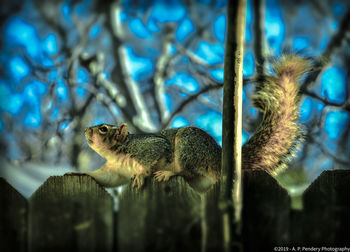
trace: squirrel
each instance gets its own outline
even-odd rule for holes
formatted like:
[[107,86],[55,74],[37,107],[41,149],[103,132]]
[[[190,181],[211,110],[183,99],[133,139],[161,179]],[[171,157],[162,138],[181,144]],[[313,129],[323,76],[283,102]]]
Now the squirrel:
[[[85,129],[85,136],[89,146],[101,156],[106,159],[106,163],[99,169],[85,174],[92,176],[99,183],[107,187],[114,187],[125,184],[132,180],[132,186],[138,188],[143,186],[145,177],[153,175],[157,181],[166,181],[173,176],[178,175],[183,176],[192,188],[201,193],[206,191],[220,179],[221,161],[221,148],[212,137],[202,129],[191,126],[164,130],[157,134],[130,134],[125,123],[118,126],[102,124]],[[298,81],[311,67],[310,61],[297,55],[284,55],[272,65],[275,75],[267,75],[256,82],[256,92],[253,98],[253,105],[264,114],[260,125],[253,136],[245,143],[242,149],[242,169],[263,169],[274,175],[285,168],[287,162],[293,155],[295,147],[301,140],[301,129],[297,121],[298,117],[299,87]]]

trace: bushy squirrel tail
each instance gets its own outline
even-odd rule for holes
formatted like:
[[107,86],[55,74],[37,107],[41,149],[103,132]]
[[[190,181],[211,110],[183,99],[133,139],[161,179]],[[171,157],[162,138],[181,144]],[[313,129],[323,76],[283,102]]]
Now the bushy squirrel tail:
[[295,154],[295,149],[302,139],[302,131],[300,126],[297,121],[299,115],[298,108],[299,98],[298,94],[299,90],[299,79],[312,68],[310,61],[297,55],[284,55],[277,61],[272,66],[275,76],[272,75],[263,77],[262,80],[257,82],[256,87],[256,93],[253,97],[254,106],[263,113],[263,118],[261,123],[254,134],[243,147],[242,152],[242,159],[243,169],[264,169],[268,171],[272,174],[276,174],[285,168],[288,162]]

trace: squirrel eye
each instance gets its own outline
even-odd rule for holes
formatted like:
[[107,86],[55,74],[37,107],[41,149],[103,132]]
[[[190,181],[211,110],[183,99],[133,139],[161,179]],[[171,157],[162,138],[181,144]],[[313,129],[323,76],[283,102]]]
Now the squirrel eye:
[[99,132],[103,134],[107,133],[108,129],[106,126],[102,126],[99,128]]

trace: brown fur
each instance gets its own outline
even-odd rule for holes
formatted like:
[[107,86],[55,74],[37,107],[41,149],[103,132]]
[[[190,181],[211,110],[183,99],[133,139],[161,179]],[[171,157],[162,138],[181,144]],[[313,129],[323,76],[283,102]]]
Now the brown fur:
[[242,159],[243,169],[264,169],[273,174],[275,174],[287,166],[284,159],[292,157],[294,154],[293,149],[296,145],[296,139],[300,139],[300,127],[297,122],[298,116],[299,86],[298,79],[309,70],[311,65],[309,61],[296,55],[289,56],[285,55],[277,62],[273,66],[276,76],[266,76],[264,81],[257,84],[257,93],[253,96],[254,106],[263,112],[263,118],[261,123],[252,138],[243,146],[242,153]]
[[[104,186],[117,186],[127,182],[133,177],[133,186],[141,188],[145,177],[152,173],[158,181],[165,181],[175,175],[181,175],[197,191],[204,192],[220,178],[221,162],[221,149],[212,137],[204,131],[195,127],[187,127],[165,130],[158,134],[140,135],[128,134],[127,125],[123,124],[117,127],[112,125],[102,124],[87,129],[85,133],[89,146],[108,161],[98,170],[88,173]],[[286,166],[286,160],[294,155],[292,151],[300,134],[300,128],[297,122],[298,116],[298,79],[310,69],[310,64],[307,60],[295,55],[283,57],[273,65],[275,75],[265,76],[264,81],[257,83],[257,91],[253,98],[254,104],[263,114],[263,119],[255,134],[242,148],[242,159],[243,169],[264,169],[274,174]]]

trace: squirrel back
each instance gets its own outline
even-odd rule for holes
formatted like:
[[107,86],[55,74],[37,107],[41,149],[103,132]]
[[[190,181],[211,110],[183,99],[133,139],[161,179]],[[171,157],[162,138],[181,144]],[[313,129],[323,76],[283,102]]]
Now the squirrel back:
[[221,148],[217,143],[213,137],[203,130],[196,127],[189,126],[176,129],[164,130],[161,133],[171,144],[173,151],[174,169],[178,175],[182,175],[189,184],[196,190],[200,192],[204,192],[213,184],[217,182],[220,177],[221,163]]

